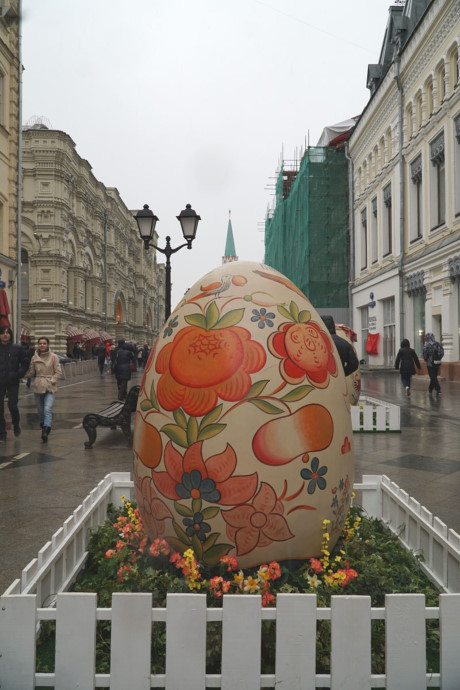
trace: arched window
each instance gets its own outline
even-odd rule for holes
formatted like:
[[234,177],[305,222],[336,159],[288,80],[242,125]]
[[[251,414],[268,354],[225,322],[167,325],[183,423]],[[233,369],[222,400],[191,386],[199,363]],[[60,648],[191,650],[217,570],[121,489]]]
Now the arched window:
[[445,75],[446,77],[445,66],[443,62],[438,68],[436,73],[437,89],[437,106],[440,108],[446,96],[446,92]]
[[413,135],[413,113],[412,104],[409,104],[406,110],[406,120],[407,136],[407,140],[411,139]]
[[426,86],[426,94],[427,112],[427,116],[430,117],[433,112],[434,103],[433,102],[433,83],[431,78],[427,81]]
[[422,125],[422,96],[421,92],[418,92],[415,99],[415,130],[418,132]]
[[116,323],[121,323],[123,320],[123,310],[121,301],[118,297],[116,304]]

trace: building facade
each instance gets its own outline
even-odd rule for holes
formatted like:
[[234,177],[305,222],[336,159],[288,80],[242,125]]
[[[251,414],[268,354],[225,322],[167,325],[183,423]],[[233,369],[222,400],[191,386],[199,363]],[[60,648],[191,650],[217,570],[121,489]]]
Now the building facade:
[[107,188],[94,177],[89,163],[78,155],[71,137],[65,132],[49,128],[38,122],[23,129],[23,148],[22,255],[22,322],[24,335],[35,340],[42,335],[50,337],[52,349],[64,353],[73,347],[71,343],[80,340],[89,344],[102,332],[102,338],[123,339],[151,346],[159,331],[164,311],[164,265],[156,263],[155,250],[145,251],[133,216],[135,212],[127,209],[116,188]]
[[408,338],[420,357],[426,332],[433,332],[438,340],[442,340],[445,352],[443,375],[460,381],[460,96],[459,75],[460,3],[456,0],[407,0],[405,4],[391,6],[379,64],[369,65],[367,79],[371,97],[349,139],[348,150],[352,161],[353,209],[351,228],[352,256],[351,277],[352,321],[354,330],[359,334],[357,348],[370,367],[393,366],[401,339]]
[[8,315],[0,313],[0,323],[5,324],[9,322],[14,328],[16,318],[14,305],[16,300],[18,255],[17,250],[18,226],[18,198],[20,111],[20,64],[19,19],[18,0],[10,0],[7,5],[0,1],[0,269],[1,311],[9,311]]

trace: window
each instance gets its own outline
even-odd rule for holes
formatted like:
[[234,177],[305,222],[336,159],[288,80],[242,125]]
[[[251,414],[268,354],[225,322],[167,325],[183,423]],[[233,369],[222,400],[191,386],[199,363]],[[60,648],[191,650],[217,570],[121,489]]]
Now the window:
[[454,147],[454,212],[456,216],[460,216],[460,112],[454,119],[454,134],[455,136]]
[[377,197],[374,197],[371,202],[372,209],[371,222],[371,258],[372,264],[378,263],[378,234],[377,211]]
[[422,157],[420,154],[411,164],[410,168],[411,172],[411,177],[413,184],[410,190],[410,215],[409,238],[410,242],[413,242],[419,239],[422,235]]
[[29,303],[29,255],[27,251],[23,247],[21,250],[21,298],[22,302]]
[[411,139],[413,135],[413,111],[411,103],[407,108],[406,111],[407,133],[407,140]]
[[383,345],[384,365],[387,366],[393,367],[395,358],[395,299],[393,297],[383,301]]
[[363,209],[361,213],[361,270],[367,269],[367,209]]
[[386,136],[386,162],[388,163],[391,159],[392,155],[391,136],[391,129],[390,127],[387,131]]
[[383,189],[383,202],[384,206],[383,221],[383,256],[386,256],[392,253],[392,206],[391,183]]
[[444,141],[444,132],[441,132],[430,145],[430,155],[432,166],[432,173],[430,181],[430,213],[431,229],[434,229],[445,223],[446,200],[445,179],[445,164]]
[[426,92],[427,112],[427,116],[430,117],[433,112],[433,83],[431,78],[427,83],[426,88]]
[[421,93],[418,93],[415,100],[415,124],[416,132],[417,130],[418,132],[422,125],[422,97]]
[[446,83],[445,85],[446,77],[444,62],[443,64],[439,66],[436,74],[437,88],[437,104],[440,108],[446,96]]

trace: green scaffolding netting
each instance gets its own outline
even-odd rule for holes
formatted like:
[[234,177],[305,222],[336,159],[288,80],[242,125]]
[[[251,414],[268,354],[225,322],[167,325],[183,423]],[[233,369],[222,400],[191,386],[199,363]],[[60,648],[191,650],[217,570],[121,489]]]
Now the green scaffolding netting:
[[272,215],[267,216],[265,224],[265,263],[287,276],[305,293],[315,307],[348,308],[348,202],[347,161],[343,152],[331,147],[307,147],[298,170],[287,170],[282,166],[276,182],[276,205]]

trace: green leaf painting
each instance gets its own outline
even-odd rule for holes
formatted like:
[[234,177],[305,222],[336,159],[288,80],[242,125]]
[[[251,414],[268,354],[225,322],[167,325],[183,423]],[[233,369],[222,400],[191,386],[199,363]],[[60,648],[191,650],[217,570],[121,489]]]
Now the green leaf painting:
[[280,398],[285,402],[290,402],[297,401],[302,399],[311,392],[314,388],[308,385],[304,385],[295,388]]
[[179,409],[173,411],[173,415],[177,425],[181,428],[185,430],[187,429],[187,422],[186,417],[183,411],[179,407]]
[[206,311],[206,329],[212,329],[215,325],[219,318],[219,310],[215,302],[212,302],[209,306]]
[[218,405],[205,416],[203,418],[199,426],[200,430],[210,424],[214,423],[219,418],[223,407],[222,403]]
[[226,328],[237,325],[242,319],[244,314],[245,309],[236,309],[230,311],[226,314],[214,325],[214,329],[221,329]]
[[206,327],[206,318],[203,314],[195,313],[197,314],[193,314],[185,316],[184,319],[188,324],[192,326],[196,326],[205,329]]
[[284,410],[282,407],[281,409],[272,404],[271,402],[257,398],[249,399],[248,403],[249,402],[257,407],[262,411],[268,414],[281,414]]
[[168,438],[182,447],[188,448],[187,435],[186,431],[177,425],[173,424],[167,424],[160,429],[161,432],[165,433]]
[[197,441],[203,441],[212,438],[220,433],[226,428],[227,424],[210,424],[198,431]]
[[246,399],[253,398],[261,395],[268,383],[269,381],[268,379],[266,380],[262,380],[254,383],[251,387],[247,395],[246,394]]

